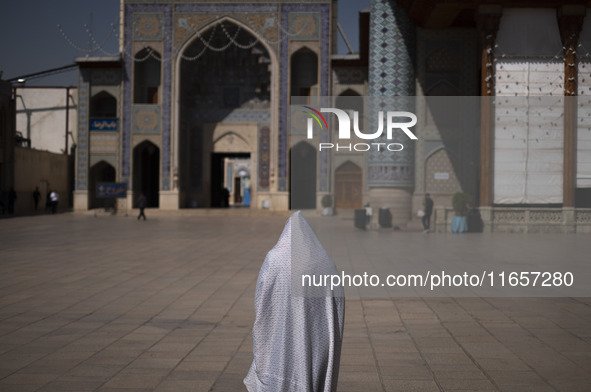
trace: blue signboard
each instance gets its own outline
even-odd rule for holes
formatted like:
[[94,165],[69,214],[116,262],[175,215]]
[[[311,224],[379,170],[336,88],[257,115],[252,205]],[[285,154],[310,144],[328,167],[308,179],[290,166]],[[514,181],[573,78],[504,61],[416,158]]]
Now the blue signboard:
[[102,118],[100,119],[90,119],[90,131],[118,131],[118,118]]
[[126,183],[97,183],[97,197],[126,198]]

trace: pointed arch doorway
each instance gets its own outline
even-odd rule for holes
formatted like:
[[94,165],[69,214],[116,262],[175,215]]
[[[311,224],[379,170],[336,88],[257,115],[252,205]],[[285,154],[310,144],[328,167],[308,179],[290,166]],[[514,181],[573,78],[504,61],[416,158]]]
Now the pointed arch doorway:
[[99,198],[96,196],[97,192],[97,183],[112,183],[116,181],[116,170],[112,165],[104,161],[100,161],[90,168],[89,183],[89,209],[102,208],[111,208],[115,207],[115,198]]
[[133,151],[133,190],[135,194],[134,207],[137,202],[139,195],[143,193],[147,199],[147,207],[159,207],[159,201],[160,159],[160,151],[158,147],[149,141],[144,141],[135,147]]
[[315,149],[307,142],[301,141],[291,148],[289,153],[290,163],[290,209],[294,210],[303,209],[316,209],[316,192],[317,170],[317,154]]
[[362,207],[362,171],[359,166],[350,161],[347,161],[338,167],[335,172],[335,207],[338,209],[358,209]]
[[[220,207],[223,200],[222,193],[227,186],[224,181],[223,159],[245,159],[257,155],[258,124],[276,122],[276,116],[271,109],[275,94],[272,89],[272,72],[275,57],[265,42],[246,26],[228,17],[223,17],[196,33],[185,45],[178,57],[178,94],[179,99],[178,128],[179,205],[184,208]],[[229,130],[233,136],[226,139],[221,148],[217,145],[219,137]],[[246,140],[247,149],[237,147],[241,140]]]

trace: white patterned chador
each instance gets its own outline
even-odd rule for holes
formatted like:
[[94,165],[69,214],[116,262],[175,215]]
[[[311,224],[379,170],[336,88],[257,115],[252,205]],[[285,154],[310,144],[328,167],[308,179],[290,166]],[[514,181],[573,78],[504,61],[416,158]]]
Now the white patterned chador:
[[255,296],[255,308],[256,318],[253,330],[253,346],[254,360],[244,382],[249,392],[335,392],[337,387],[343,329],[345,301],[342,286],[333,291],[326,288],[312,292],[301,292],[297,285],[300,280],[296,278],[292,286],[292,274],[299,277],[302,273],[315,275],[338,274],[334,263],[323,248],[301,212],[296,212],[289,219],[278,242],[267,255],[259,274]]

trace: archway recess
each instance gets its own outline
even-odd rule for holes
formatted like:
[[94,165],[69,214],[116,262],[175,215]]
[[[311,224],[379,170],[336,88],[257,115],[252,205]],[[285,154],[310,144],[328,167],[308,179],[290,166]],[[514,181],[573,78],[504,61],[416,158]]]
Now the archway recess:
[[134,207],[137,202],[137,198],[142,192],[146,197],[148,202],[147,207],[159,207],[159,201],[160,159],[160,151],[158,147],[149,141],[144,141],[135,147],[133,151],[133,190],[136,196],[134,202]]
[[315,149],[308,143],[303,141],[298,143],[290,149],[290,209],[294,210],[299,209],[316,209],[316,192],[317,170],[317,154]]
[[[180,207],[218,207],[222,182],[219,167],[224,158],[255,156],[257,152],[258,124],[273,122],[271,112],[272,82],[271,78],[272,56],[265,43],[250,30],[233,19],[223,18],[198,33],[180,52],[178,71],[178,92],[179,96],[178,123],[178,156]],[[229,148],[221,151],[217,148],[220,143]]]
[[104,161],[100,161],[91,167],[89,173],[89,209],[100,208],[113,208],[115,205],[115,198],[97,198],[97,185],[100,183],[112,183],[116,181],[116,171],[113,166]]

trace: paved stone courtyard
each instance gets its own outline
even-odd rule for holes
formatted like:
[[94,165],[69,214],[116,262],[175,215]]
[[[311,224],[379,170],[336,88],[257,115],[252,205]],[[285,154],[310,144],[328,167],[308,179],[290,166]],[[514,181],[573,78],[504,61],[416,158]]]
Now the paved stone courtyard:
[[[147,212],[148,220],[139,222],[134,217],[58,214],[0,220],[0,392],[169,391],[245,391],[242,381],[252,361],[251,327],[254,319],[253,299],[257,275],[265,255],[278,238],[287,216],[203,213],[186,216]],[[348,298],[338,391],[591,391],[591,298]],[[578,254],[591,254],[591,237],[580,235],[529,235],[527,243],[542,245],[555,242],[557,247],[576,245]],[[445,239],[447,234],[426,235],[416,232],[364,232],[387,237],[388,246],[423,246],[425,239]],[[310,221],[324,232],[354,232],[353,222],[341,216],[326,218],[311,216]],[[438,241],[438,248],[450,246],[457,252],[460,236],[451,241]],[[483,240],[478,233],[463,238]]]

